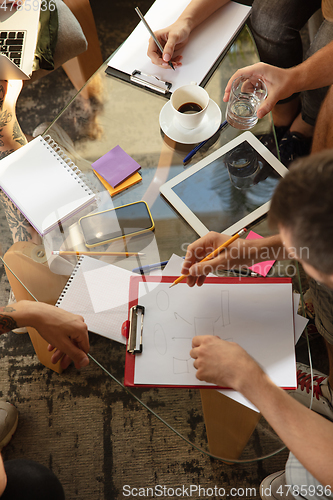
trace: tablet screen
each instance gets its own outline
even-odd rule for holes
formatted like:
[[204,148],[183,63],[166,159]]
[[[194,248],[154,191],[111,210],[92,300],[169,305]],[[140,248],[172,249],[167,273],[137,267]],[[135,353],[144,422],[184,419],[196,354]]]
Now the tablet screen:
[[209,230],[222,232],[269,201],[272,197],[275,188],[279,181],[281,176],[253,147],[248,141],[244,141],[175,185],[171,189],[204,225]]

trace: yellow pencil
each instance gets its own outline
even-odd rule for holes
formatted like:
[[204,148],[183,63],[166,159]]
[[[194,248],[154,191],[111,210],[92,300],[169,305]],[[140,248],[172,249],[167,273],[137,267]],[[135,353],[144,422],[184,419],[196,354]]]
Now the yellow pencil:
[[[237,233],[224,243],[220,246],[217,248],[203,259],[199,262],[203,262],[209,260],[216,257],[222,250],[228,246],[246,232],[247,230],[248,229],[244,228],[242,230]],[[182,275],[176,279],[170,286],[169,288],[177,284],[189,275]]]
[[52,251],[52,255],[86,255],[90,256],[94,255],[98,255],[121,256],[141,256],[145,255],[144,253],[136,252],[104,252],[92,251],[88,252],[76,251]]

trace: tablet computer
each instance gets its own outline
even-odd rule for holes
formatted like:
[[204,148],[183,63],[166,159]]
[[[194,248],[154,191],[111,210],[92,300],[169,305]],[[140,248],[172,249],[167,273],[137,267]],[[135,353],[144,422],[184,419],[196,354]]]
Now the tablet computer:
[[167,182],[160,187],[160,192],[201,237],[210,231],[221,232],[232,235],[244,227],[248,227],[267,214],[271,198],[278,182],[288,171],[274,155],[250,132],[246,131],[210,155]]

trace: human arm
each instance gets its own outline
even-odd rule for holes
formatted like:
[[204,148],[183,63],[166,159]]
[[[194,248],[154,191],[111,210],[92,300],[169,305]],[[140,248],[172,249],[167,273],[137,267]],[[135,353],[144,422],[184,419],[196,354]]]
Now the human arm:
[[200,336],[194,337],[190,354],[194,361],[194,366],[197,370],[196,376],[200,380],[231,388],[241,393],[255,405],[280,437],[288,448],[311,474],[324,486],[329,486],[333,489],[333,423],[302,405],[295,400],[283,390],[275,385],[252,358],[237,344],[230,342],[224,341],[214,336]]
[[229,0],[192,0],[179,17],[173,24],[165,28],[155,31],[155,35],[164,48],[162,56],[153,38],[150,38],[147,53],[153,63],[164,68],[169,68],[168,62],[171,60],[175,68],[182,65],[181,61],[182,57],[180,54],[173,58],[174,52],[182,49],[187,44],[190,34],[196,26],[200,24],[219,8],[229,2]]
[[63,369],[67,368],[71,361],[74,361],[76,368],[81,368],[90,363],[86,353],[89,351],[89,340],[87,327],[82,317],[68,312],[62,309],[40,302],[27,301],[23,300],[6,307],[0,311],[0,334],[4,333],[16,328],[26,326],[34,327],[38,332],[49,344],[49,351],[56,349],[52,355],[51,361],[55,363],[62,358],[61,365]]
[[327,86],[333,84],[333,42],[330,42],[299,65],[286,69],[273,66],[263,63],[259,63],[239,69],[229,80],[225,89],[223,101],[228,102],[233,80],[239,76],[243,75],[253,79],[260,78],[265,82],[268,92],[267,98],[262,103],[257,113],[258,118],[261,118],[271,111],[277,102],[291,96],[296,93],[306,90],[311,90]]
[[2,456],[0,454],[0,497],[1,497],[5,490],[7,483],[7,478],[6,473],[4,467]]
[[247,268],[255,263],[267,260],[282,260],[288,258],[280,236],[276,235],[264,238],[252,240],[248,239],[237,239],[230,245],[223,250],[216,258],[200,263],[200,261],[210,253],[228,240],[230,236],[215,232],[209,232],[208,234],[189,245],[186,254],[181,273],[184,275],[188,275],[187,282],[190,287],[196,285],[201,286],[204,282],[206,276],[209,272],[228,270],[246,266]]

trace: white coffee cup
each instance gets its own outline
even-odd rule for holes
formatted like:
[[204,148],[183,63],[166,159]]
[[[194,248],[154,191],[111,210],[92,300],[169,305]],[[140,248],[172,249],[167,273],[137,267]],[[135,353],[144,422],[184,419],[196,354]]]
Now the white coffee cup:
[[173,92],[170,101],[174,116],[179,125],[186,129],[193,129],[199,126],[207,110],[209,102],[209,96],[206,90],[194,83],[180,87]]

